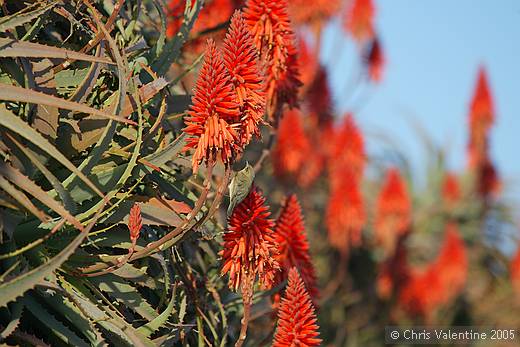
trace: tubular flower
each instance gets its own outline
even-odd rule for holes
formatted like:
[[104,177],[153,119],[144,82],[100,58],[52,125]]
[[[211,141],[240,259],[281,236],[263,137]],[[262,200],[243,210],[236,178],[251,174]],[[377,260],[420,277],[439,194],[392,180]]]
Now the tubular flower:
[[139,204],[135,203],[132,207],[130,211],[128,223],[128,226],[130,234],[130,238],[133,244],[136,242],[140,234],[141,228],[142,230],[142,224],[141,209]]
[[310,147],[310,143],[304,131],[302,117],[300,112],[296,110],[291,110],[286,112],[279,125],[278,132],[278,140],[273,152],[273,157],[275,172],[278,176],[283,176],[287,174],[293,175],[297,174],[304,164]]
[[228,232],[224,234],[224,242],[223,249],[220,253],[223,263],[221,274],[229,273],[229,287],[236,292],[245,282],[249,285],[248,281],[254,281],[257,275],[262,289],[268,289],[272,287],[276,273],[279,269],[279,265],[274,257],[277,253],[273,230],[274,222],[267,218],[270,216],[269,207],[265,205],[265,199],[257,188],[253,187],[247,197],[239,204],[235,208],[228,221]]
[[399,238],[408,232],[411,221],[411,202],[404,182],[398,170],[394,168],[387,172],[385,181],[377,199],[375,222],[375,231],[376,241],[386,250],[387,254],[393,252],[396,243]]
[[346,253],[351,246],[358,247],[361,243],[361,232],[366,220],[364,204],[362,195],[359,189],[358,181],[347,173],[343,178],[343,182],[335,186],[332,191],[328,202],[326,214],[326,222],[329,241],[331,245],[341,251]]
[[349,32],[358,43],[362,43],[371,40],[374,36],[373,20],[375,13],[375,9],[372,0],[353,0],[351,6],[346,12],[343,23],[345,31]]
[[348,114],[345,118],[343,124],[334,136],[330,150],[329,157],[329,173],[332,190],[344,180],[343,173],[349,171],[355,180],[360,180],[363,174],[365,165],[366,158],[364,146],[364,141],[361,133],[357,127],[351,114]]
[[222,59],[213,40],[208,39],[204,61],[196,85],[191,107],[185,118],[186,127],[182,130],[189,135],[185,149],[194,148],[195,152],[192,158],[193,172],[197,172],[199,164],[204,160],[214,162],[219,154],[222,161],[225,165],[229,165],[240,148],[238,144],[237,123],[240,119],[240,112],[232,84],[225,69]]
[[291,346],[308,347],[319,346],[322,340],[318,338],[319,335],[316,314],[309,294],[308,294],[303,281],[295,267],[289,271],[287,289],[279,307],[277,328],[274,336],[273,347],[287,347]]
[[242,146],[248,145],[253,135],[260,136],[259,125],[262,121],[265,110],[265,88],[263,76],[259,69],[258,52],[255,47],[251,36],[240,11],[236,11],[231,20],[229,30],[224,41],[224,63],[231,77],[240,106],[241,116],[240,142]]
[[299,270],[311,296],[316,299],[318,292],[316,284],[316,276],[309,252],[309,246],[306,234],[301,208],[296,196],[293,194],[286,198],[282,206],[280,214],[275,225],[275,241],[278,247],[279,254],[275,257],[281,267],[282,271],[278,273],[276,283],[280,283],[287,278],[290,268],[295,267]]
[[287,10],[287,0],[274,1],[266,0],[248,0],[244,9],[244,18],[250,29],[256,46],[266,64],[266,85],[268,114],[273,119],[278,119],[284,103],[286,103],[291,107],[296,106],[298,89],[301,84],[297,64],[297,50],[294,33],[292,28]]
[[510,276],[513,288],[515,291],[518,297],[520,298],[520,247],[518,247],[516,253],[513,257],[510,264]]
[[458,179],[456,175],[452,173],[446,173],[446,174],[443,180],[442,187],[442,197],[445,203],[450,207],[451,207],[459,202],[461,198],[461,193],[459,184]]
[[385,60],[379,39],[376,36],[369,47],[367,54],[365,58],[365,63],[368,71],[368,75],[372,82],[380,82],[382,78],[384,65],[385,64]]

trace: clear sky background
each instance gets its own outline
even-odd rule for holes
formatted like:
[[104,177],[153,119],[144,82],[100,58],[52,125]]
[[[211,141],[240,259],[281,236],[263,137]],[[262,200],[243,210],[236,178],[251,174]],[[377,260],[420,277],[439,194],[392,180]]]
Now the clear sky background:
[[369,152],[377,151],[383,144],[375,134],[382,132],[389,135],[411,159],[416,173],[424,166],[424,147],[412,124],[418,122],[439,146],[449,149],[448,164],[450,169],[459,171],[465,167],[468,109],[476,81],[479,65],[486,67],[495,104],[496,123],[492,131],[492,157],[503,181],[505,197],[515,203],[518,212],[520,204],[520,0],[374,0],[377,7],[376,28],[382,43],[386,60],[382,84],[364,87],[351,97],[349,91],[359,71],[358,53],[355,44],[342,32],[340,20],[336,19],[326,28],[322,48],[322,60],[330,69],[329,76],[336,108],[339,113],[354,109],[357,122],[365,133]]

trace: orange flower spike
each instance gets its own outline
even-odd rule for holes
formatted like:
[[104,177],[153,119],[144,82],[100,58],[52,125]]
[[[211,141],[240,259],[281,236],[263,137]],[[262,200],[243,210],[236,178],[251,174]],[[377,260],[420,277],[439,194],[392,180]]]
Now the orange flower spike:
[[459,235],[458,229],[455,224],[450,223],[446,227],[443,244],[440,251],[435,264],[436,271],[440,277],[442,287],[443,303],[446,302],[455,296],[463,287],[466,281],[468,263],[464,241],[462,239]]
[[238,144],[237,124],[240,120],[240,113],[232,83],[224,66],[222,58],[213,40],[208,39],[204,61],[196,84],[191,106],[184,120],[186,125],[183,130],[188,136],[185,149],[194,148],[195,152],[192,158],[193,171],[196,173],[201,162],[215,161],[218,153],[225,166],[231,164],[237,152],[241,150]]
[[482,66],[478,73],[477,83],[475,89],[470,105],[469,122],[469,143],[468,147],[469,157],[469,166],[472,168],[477,168],[483,165],[488,155],[488,134],[495,118],[493,100],[489,86],[486,71]]
[[265,84],[263,76],[259,69],[258,52],[254,44],[248,28],[240,11],[236,11],[231,20],[229,29],[223,44],[224,50],[224,62],[226,67],[230,74],[240,106],[241,113],[240,142],[242,146],[248,145],[253,135],[260,136],[259,125],[262,122],[265,111]]
[[376,37],[371,44],[367,54],[365,58],[365,63],[367,67],[368,73],[370,80],[376,83],[381,81],[383,73],[384,63],[385,65],[385,60],[382,48],[378,38]]
[[366,216],[363,198],[357,181],[352,175],[347,173],[342,175],[344,181],[333,188],[328,202],[326,214],[326,222],[329,241],[333,247],[334,247],[345,254],[352,245],[356,247],[361,245],[361,233],[366,221]]
[[303,281],[295,267],[289,271],[287,288],[279,306],[278,319],[277,327],[274,336],[273,347],[286,347],[290,346],[309,347],[319,346],[322,340],[318,338],[319,334],[315,310],[312,303],[311,298],[306,289]]
[[257,275],[262,288],[267,289],[272,287],[276,273],[279,269],[279,265],[274,258],[277,253],[273,230],[274,222],[268,218],[270,216],[269,207],[265,205],[265,199],[257,188],[253,187],[247,197],[235,207],[228,221],[228,231],[224,235],[224,242],[223,249],[220,253],[223,262],[221,274],[229,273],[229,287],[235,291],[239,289],[246,278],[250,276],[254,280]]
[[487,131],[494,121],[495,116],[494,111],[494,104],[489,85],[486,70],[482,67],[479,69],[477,83],[471,103],[470,108],[470,122],[472,129],[474,129],[478,132],[477,128],[482,128],[482,130]]
[[345,31],[349,32],[358,43],[362,43],[372,39],[374,36],[374,28],[373,21],[375,13],[375,7],[373,4],[372,0],[353,0],[351,6],[347,11],[344,18],[344,22],[343,22]]
[[295,36],[290,21],[287,8],[288,4],[287,0],[272,1],[268,0],[248,0],[244,9],[244,18],[252,33],[253,39],[262,59],[266,64],[266,90],[268,113],[272,119],[278,119],[284,103],[292,107],[297,105],[298,89],[301,85],[297,64],[297,50]]
[[140,232],[142,228],[142,222],[141,209],[139,204],[136,203],[135,202],[130,211],[128,223],[128,226],[130,234],[130,238],[133,245],[135,245],[136,242],[140,234]]
[[278,273],[276,283],[280,283],[287,278],[290,268],[295,267],[300,271],[311,296],[316,299],[318,292],[316,284],[317,280],[314,268],[309,251],[309,246],[305,230],[304,222],[301,207],[296,196],[293,194],[286,198],[282,206],[280,214],[275,225],[275,241],[278,247],[279,254],[275,257],[283,270]]
[[389,254],[392,252],[395,246],[397,239],[408,232],[411,222],[411,201],[405,183],[398,170],[394,168],[387,171],[386,178],[377,200],[375,222],[375,234],[377,242],[381,244]]
[[279,125],[278,132],[278,140],[273,152],[273,160],[276,175],[281,176],[288,174],[297,174],[304,164],[308,152],[311,145],[303,128],[303,121],[301,113],[296,110],[291,110],[286,112]]
[[347,113],[342,126],[337,131],[333,138],[332,145],[330,146],[329,161],[329,172],[331,183],[333,188],[344,180],[342,173],[347,170],[354,175],[354,179],[359,180],[362,176],[364,171],[366,159],[363,136],[356,124],[352,115]]

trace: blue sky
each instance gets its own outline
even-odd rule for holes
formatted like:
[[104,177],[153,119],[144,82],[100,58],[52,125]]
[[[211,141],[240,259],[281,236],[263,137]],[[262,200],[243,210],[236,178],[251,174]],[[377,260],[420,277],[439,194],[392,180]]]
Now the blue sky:
[[452,170],[464,169],[467,132],[467,113],[477,75],[479,65],[486,66],[495,104],[497,122],[492,131],[492,155],[505,185],[505,197],[513,200],[518,207],[520,202],[520,140],[520,0],[374,0],[377,7],[376,25],[386,57],[386,64],[383,82],[375,87],[368,86],[352,97],[347,97],[349,86],[359,70],[357,48],[342,31],[340,22],[337,18],[326,28],[322,48],[322,60],[330,69],[330,81],[337,111],[341,113],[354,109],[357,121],[367,136],[369,152],[377,150],[381,143],[374,134],[382,132],[389,134],[412,160],[415,169],[424,164],[424,150],[412,124],[417,121],[438,145],[449,149],[448,164]]

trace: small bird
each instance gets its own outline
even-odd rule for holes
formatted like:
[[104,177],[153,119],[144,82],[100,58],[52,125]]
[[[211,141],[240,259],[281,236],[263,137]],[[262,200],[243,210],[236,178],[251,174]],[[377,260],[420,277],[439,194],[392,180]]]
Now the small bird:
[[230,199],[229,206],[227,212],[228,217],[232,213],[236,205],[243,201],[248,195],[253,183],[255,176],[254,168],[250,164],[246,162],[245,167],[241,170],[235,173],[229,185],[229,193]]

